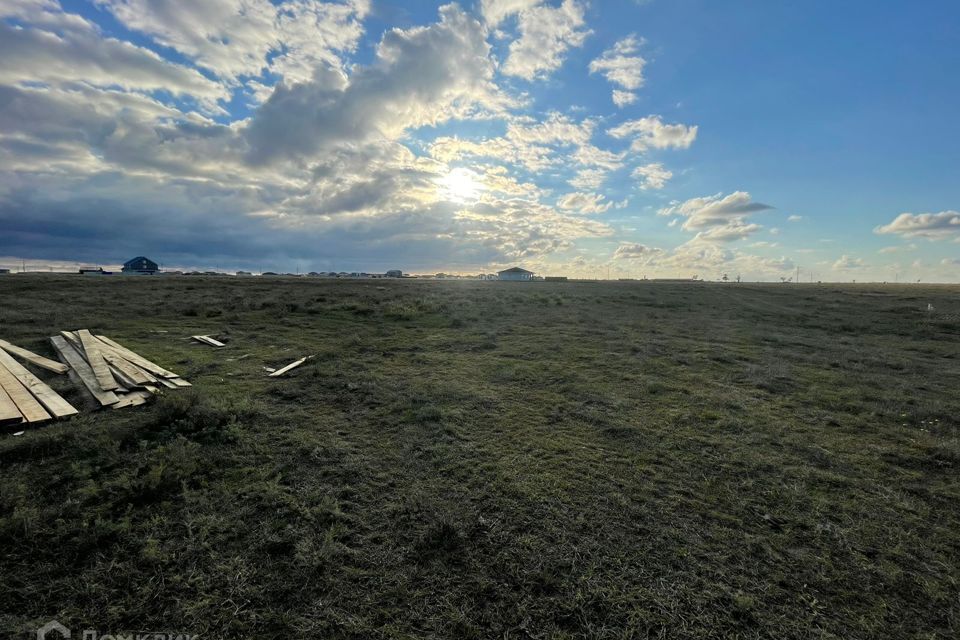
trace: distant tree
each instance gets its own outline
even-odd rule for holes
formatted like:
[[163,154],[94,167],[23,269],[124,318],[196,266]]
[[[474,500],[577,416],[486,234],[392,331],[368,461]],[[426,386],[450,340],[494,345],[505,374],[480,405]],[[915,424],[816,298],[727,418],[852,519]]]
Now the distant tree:
[[724,273],[721,278],[723,282],[727,282],[729,279],[727,274],[725,273]]

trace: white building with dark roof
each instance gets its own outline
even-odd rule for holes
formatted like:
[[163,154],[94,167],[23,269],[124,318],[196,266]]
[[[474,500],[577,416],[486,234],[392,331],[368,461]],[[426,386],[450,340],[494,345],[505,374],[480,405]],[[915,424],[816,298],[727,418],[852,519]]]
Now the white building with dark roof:
[[534,273],[518,267],[512,267],[512,268],[504,270],[498,272],[498,279],[504,281],[528,281],[532,280]]

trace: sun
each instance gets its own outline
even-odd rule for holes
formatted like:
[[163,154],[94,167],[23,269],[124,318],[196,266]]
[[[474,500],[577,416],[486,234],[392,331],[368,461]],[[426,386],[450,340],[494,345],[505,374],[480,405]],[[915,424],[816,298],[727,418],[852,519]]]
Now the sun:
[[485,187],[478,173],[466,168],[459,167],[451,170],[444,176],[437,179],[440,195],[448,200],[460,203],[464,203],[476,201]]

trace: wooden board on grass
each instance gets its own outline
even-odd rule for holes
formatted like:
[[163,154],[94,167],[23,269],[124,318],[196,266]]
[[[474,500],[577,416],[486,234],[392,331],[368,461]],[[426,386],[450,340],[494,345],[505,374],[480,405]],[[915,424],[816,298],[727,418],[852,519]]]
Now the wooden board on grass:
[[100,404],[104,406],[115,404],[119,400],[116,394],[101,388],[93,371],[77,350],[62,336],[54,336],[50,338],[51,342],[64,362],[70,366],[80,379],[83,384]]
[[4,340],[0,340],[0,348],[11,354],[39,367],[59,374],[63,374],[67,372],[69,367],[61,363],[49,359],[12,344]]
[[53,416],[59,418],[77,414],[79,412],[51,388],[21,365],[11,356],[3,350],[0,350],[0,365],[6,368],[46,409]]
[[144,358],[138,354],[126,348],[105,336],[99,335],[95,337],[102,342],[113,348],[116,353],[136,365],[157,376],[165,378],[176,378],[180,376],[163,368]]
[[16,405],[4,389],[0,386],[0,425],[14,425],[22,423],[24,419]]
[[88,330],[82,329],[76,332],[80,341],[88,363],[95,375],[100,388],[106,391],[114,390],[118,388],[118,384],[112,375],[99,347],[99,343]]
[[225,344],[217,340],[205,335],[195,335],[190,337],[197,341],[216,347],[225,347]]
[[291,363],[280,369],[267,375],[270,377],[278,377],[298,367],[314,356],[308,356]]
[[33,423],[46,421],[51,419],[50,415],[33,396],[6,367],[0,364],[0,385],[17,407],[20,413],[27,422]]

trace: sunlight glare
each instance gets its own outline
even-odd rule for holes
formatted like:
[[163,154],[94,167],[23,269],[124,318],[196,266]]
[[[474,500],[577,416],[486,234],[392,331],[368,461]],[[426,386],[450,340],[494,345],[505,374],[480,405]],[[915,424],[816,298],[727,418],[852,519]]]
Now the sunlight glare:
[[484,187],[478,173],[466,168],[459,167],[451,170],[444,176],[437,180],[441,196],[448,200],[461,203],[472,202],[477,200]]

